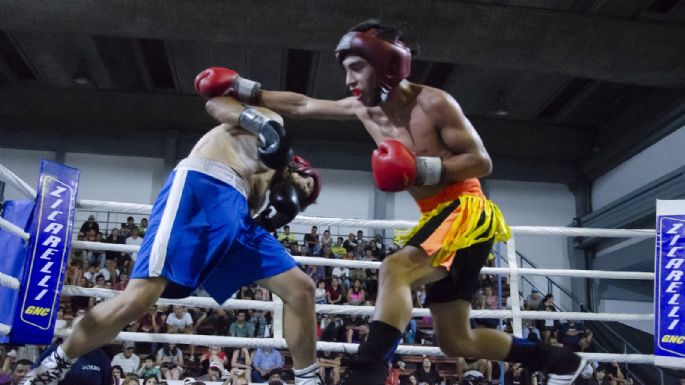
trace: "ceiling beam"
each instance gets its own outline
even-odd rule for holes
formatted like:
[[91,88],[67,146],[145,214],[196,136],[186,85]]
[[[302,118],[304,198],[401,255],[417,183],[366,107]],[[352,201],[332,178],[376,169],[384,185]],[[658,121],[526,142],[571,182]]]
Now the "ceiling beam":
[[685,72],[682,68],[685,58],[685,25],[665,22],[654,22],[530,8],[445,0],[425,1],[401,0],[326,2],[291,0],[270,0],[246,2],[223,0],[208,0],[199,5],[185,0],[148,1],[96,0],[75,4],[67,0],[0,1],[0,29],[11,31],[73,32],[81,34],[174,40],[190,40],[259,45],[268,45],[330,52],[343,32],[361,19],[360,15],[380,17],[392,22],[405,21],[410,25],[409,36],[419,39],[421,60],[524,69],[537,72],[559,73],[571,76],[633,84],[668,87],[685,85]]

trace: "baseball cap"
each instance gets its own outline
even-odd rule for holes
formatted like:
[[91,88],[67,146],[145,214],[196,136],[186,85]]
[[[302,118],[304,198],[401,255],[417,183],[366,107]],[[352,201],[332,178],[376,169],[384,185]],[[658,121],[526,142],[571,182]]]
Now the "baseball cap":
[[91,214],[88,216],[88,219],[95,219],[95,215]]
[[135,343],[132,341],[126,341],[123,345],[124,349],[135,349]]
[[210,361],[209,368],[214,368],[220,370],[221,370],[221,368],[218,364],[217,362],[213,361],[211,363]]

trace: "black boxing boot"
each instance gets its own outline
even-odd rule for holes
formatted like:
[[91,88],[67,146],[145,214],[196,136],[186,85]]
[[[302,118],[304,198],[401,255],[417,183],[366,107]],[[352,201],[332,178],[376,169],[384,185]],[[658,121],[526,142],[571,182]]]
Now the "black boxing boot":
[[402,334],[399,330],[392,326],[381,321],[372,321],[369,326],[369,333],[367,337],[367,341],[360,344],[357,355],[351,361],[343,377],[338,385],[384,385],[389,372],[389,364],[396,349],[400,341]]

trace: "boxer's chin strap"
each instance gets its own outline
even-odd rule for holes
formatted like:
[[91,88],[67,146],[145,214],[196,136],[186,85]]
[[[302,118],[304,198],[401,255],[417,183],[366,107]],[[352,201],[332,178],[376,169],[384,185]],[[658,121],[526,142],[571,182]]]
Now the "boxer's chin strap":
[[415,185],[434,185],[440,182],[442,174],[442,159],[439,157],[416,157],[416,171],[417,169]]

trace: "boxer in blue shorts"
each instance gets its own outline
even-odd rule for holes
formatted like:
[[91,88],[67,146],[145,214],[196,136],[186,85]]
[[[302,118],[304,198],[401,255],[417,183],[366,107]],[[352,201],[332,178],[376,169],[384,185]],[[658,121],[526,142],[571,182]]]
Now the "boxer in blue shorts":
[[[241,286],[256,282],[284,300],[284,335],[291,350],[297,385],[320,385],[316,348],[314,297],[314,284],[270,232],[290,222],[298,213],[316,200],[321,187],[319,174],[302,158],[294,156],[280,116],[268,109],[247,107],[221,91],[222,81],[203,72],[196,78],[196,90],[209,99],[206,110],[221,123],[203,136],[184,160],[172,172],[154,204],[149,225],[128,285],[119,297],[101,303],[86,313],[68,338],[25,377],[25,384],[58,384],[79,357],[112,340],[127,324],[143,315],[159,297],[185,297],[201,286],[219,303],[223,303]],[[265,204],[267,190],[270,202],[262,212],[256,213]]]

